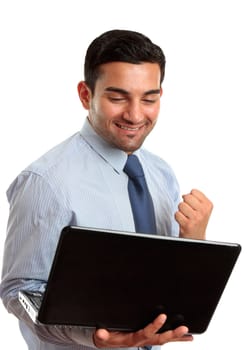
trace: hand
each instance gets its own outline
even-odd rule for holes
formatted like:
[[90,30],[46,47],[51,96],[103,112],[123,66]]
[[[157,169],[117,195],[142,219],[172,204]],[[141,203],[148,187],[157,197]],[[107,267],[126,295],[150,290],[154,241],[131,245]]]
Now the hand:
[[179,341],[189,341],[193,340],[193,335],[187,335],[188,331],[188,328],[184,326],[180,326],[173,330],[170,330],[159,334],[158,331],[163,325],[167,318],[165,314],[161,314],[151,323],[144,328],[136,332],[127,332],[109,331],[105,329],[99,329],[95,331],[94,336],[94,342],[97,348],[108,348],[131,347],[141,347],[151,345],[162,345],[168,342]]
[[180,227],[180,237],[198,239],[205,239],[206,229],[213,207],[212,203],[201,191],[194,189],[188,194],[182,196],[184,201],[180,203],[178,207],[179,211],[175,215],[175,220],[179,223]]

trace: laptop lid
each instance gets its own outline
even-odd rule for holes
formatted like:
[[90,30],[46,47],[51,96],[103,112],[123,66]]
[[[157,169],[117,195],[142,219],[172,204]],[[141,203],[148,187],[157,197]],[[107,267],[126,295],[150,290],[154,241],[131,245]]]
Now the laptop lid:
[[74,325],[86,327],[102,327],[114,330],[135,331],[144,327],[154,319],[159,313],[166,313],[168,317],[160,332],[182,325],[186,325],[191,333],[203,333],[207,328],[221,297],[240,252],[241,248],[240,244],[209,241],[192,240],[151,235],[127,233],[116,231],[97,230],[82,227],[66,226],[62,231],[46,288],[38,315],[38,321],[45,324],[68,325]]

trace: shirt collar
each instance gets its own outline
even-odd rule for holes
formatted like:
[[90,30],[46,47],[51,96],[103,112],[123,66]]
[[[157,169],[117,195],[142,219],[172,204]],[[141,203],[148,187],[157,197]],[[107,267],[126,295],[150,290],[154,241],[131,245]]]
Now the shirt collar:
[[100,136],[98,135],[92,127],[87,118],[80,132],[81,135],[94,151],[113,167],[113,169],[119,173],[122,173],[124,167],[127,160],[127,153],[113,146],[107,142]]

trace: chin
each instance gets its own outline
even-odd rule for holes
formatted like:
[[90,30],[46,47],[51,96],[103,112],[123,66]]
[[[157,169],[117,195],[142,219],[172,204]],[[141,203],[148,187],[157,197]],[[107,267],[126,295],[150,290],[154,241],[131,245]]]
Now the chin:
[[119,149],[127,153],[132,153],[139,149],[142,145],[145,139],[145,138],[135,140],[134,138],[130,137],[131,138],[122,139],[118,139],[118,138],[111,140],[113,141],[112,144]]
[[139,149],[142,145],[142,143],[140,144],[138,146],[138,144],[130,146],[124,145],[119,145],[121,146],[117,148],[119,148],[125,152],[129,154],[134,152]]

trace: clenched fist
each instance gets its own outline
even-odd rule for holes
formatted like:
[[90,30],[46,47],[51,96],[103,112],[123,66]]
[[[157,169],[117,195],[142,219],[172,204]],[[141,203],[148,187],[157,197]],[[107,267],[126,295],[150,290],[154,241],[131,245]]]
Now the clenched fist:
[[178,206],[178,210],[175,215],[175,220],[179,223],[180,227],[180,237],[186,238],[199,239],[205,239],[206,233],[206,229],[213,207],[212,202],[200,191],[196,189],[192,189],[190,193],[182,196],[183,200]]

